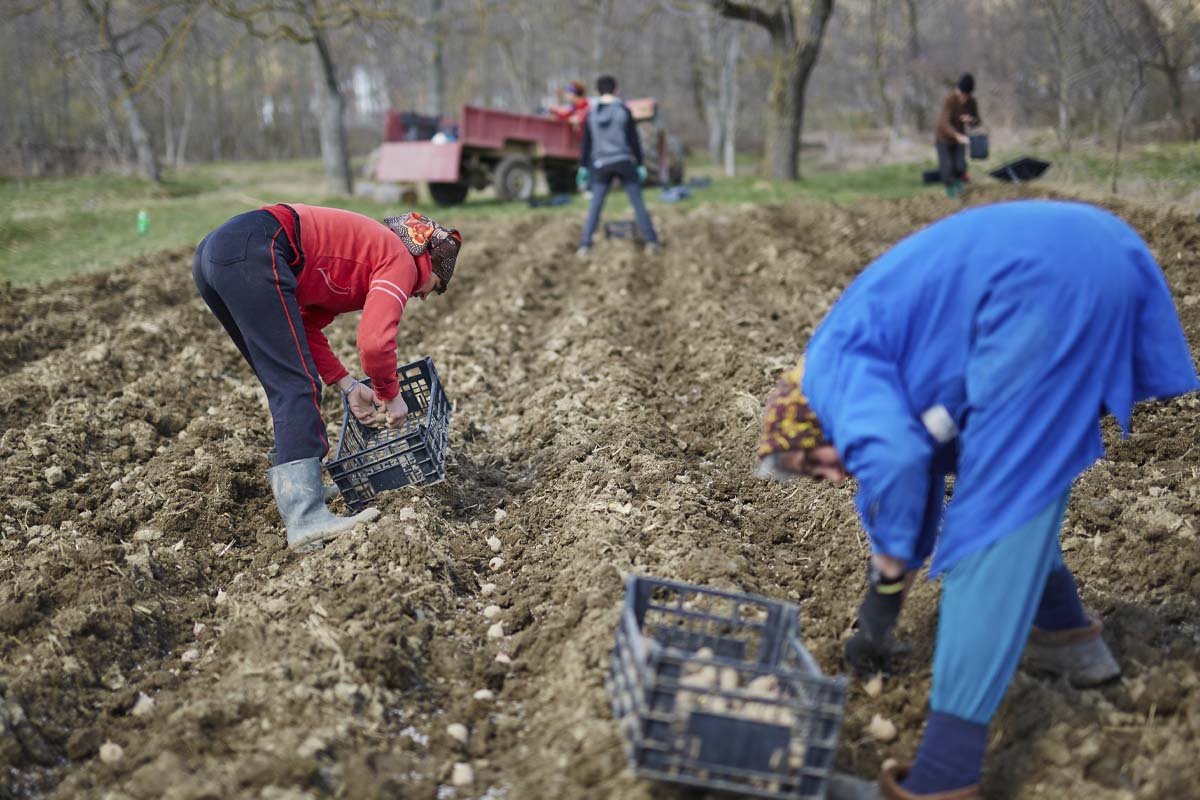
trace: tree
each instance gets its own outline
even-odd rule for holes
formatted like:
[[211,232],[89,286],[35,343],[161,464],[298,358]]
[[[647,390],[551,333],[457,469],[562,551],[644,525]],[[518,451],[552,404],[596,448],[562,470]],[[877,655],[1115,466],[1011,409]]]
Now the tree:
[[348,194],[353,192],[353,177],[350,165],[350,152],[345,123],[347,103],[341,88],[341,79],[330,41],[330,33],[361,20],[384,22],[413,21],[409,17],[370,0],[253,0],[252,4],[235,0],[208,0],[219,12],[242,23],[251,35],[269,41],[285,40],[312,46],[316,57],[315,65],[322,93],[319,108],[320,147],[326,175],[335,181],[340,190]]
[[[1166,82],[1172,115],[1182,135],[1187,135],[1190,127],[1185,108],[1184,78],[1191,61],[1188,56],[1200,34],[1200,4],[1194,0],[1131,0],[1133,11],[1144,36],[1148,38],[1152,55],[1146,65],[1162,74]],[[1200,137],[1200,129],[1191,134]]]
[[809,78],[818,58],[826,26],[833,9],[834,0],[777,0],[762,4],[729,0],[712,0],[714,8],[724,17],[760,26],[768,33],[772,73],[766,108],[766,163],[769,176],[777,179],[794,180],[799,178],[799,157],[803,123],[805,93]]
[[696,8],[678,7],[664,2],[663,8],[686,21],[683,27],[687,51],[688,74],[693,100],[699,117],[704,120],[707,131],[707,151],[712,164],[722,166],[727,176],[735,175],[736,138],[739,101],[738,68],[742,37],[739,26],[723,21],[708,4]]
[[924,132],[930,127],[927,114],[928,94],[925,84],[925,75],[922,69],[922,46],[919,29],[918,0],[905,0],[904,12],[906,35],[906,49],[908,80],[908,85],[904,94],[905,101],[911,115],[913,125],[918,132]]

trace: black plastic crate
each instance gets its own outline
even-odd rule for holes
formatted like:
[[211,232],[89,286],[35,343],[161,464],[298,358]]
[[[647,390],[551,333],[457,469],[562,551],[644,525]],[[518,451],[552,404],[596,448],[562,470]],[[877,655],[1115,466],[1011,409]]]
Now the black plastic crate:
[[326,468],[350,508],[359,511],[379,492],[411,485],[430,485],[444,480],[451,407],[430,357],[402,366],[398,371],[400,391],[410,412],[405,424],[397,429],[364,426],[351,414],[345,399],[341,432],[334,457],[326,463]]
[[792,800],[819,800],[825,797],[845,707],[846,679],[826,677],[800,642],[798,608],[793,604],[641,576],[629,576],[607,684],[630,765],[638,776],[745,795]]
[[631,240],[635,242],[639,242],[643,241],[640,229],[637,225],[635,220],[626,220],[624,221],[615,221],[603,223],[603,231],[605,239],[614,239]]

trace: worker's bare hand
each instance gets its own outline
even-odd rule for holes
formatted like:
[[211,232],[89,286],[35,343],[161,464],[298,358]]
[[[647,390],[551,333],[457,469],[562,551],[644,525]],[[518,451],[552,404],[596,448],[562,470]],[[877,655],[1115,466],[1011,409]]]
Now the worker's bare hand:
[[359,422],[368,425],[373,423],[378,413],[374,392],[366,385],[360,383],[352,386],[347,393],[347,402],[351,412]]
[[408,416],[409,410],[402,396],[398,394],[396,397],[385,402],[386,425],[390,428],[398,428],[403,426]]
[[960,144],[965,145],[969,144],[969,138],[964,135],[957,135],[957,139]]

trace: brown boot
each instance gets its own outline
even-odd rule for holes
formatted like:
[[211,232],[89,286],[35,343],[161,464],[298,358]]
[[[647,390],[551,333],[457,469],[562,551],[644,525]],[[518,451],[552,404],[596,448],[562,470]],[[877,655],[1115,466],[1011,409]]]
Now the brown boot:
[[1024,654],[1024,668],[1030,671],[1066,676],[1071,684],[1077,688],[1093,687],[1118,678],[1122,671],[1102,638],[1103,625],[1096,617],[1089,617],[1090,624],[1084,627],[1059,631],[1045,631],[1034,627],[1029,638]]
[[973,800],[980,797],[978,784],[949,791],[926,794],[915,794],[907,791],[898,784],[908,775],[912,764],[902,764],[898,761],[890,758],[884,762],[879,779],[879,784],[882,797],[886,800]]

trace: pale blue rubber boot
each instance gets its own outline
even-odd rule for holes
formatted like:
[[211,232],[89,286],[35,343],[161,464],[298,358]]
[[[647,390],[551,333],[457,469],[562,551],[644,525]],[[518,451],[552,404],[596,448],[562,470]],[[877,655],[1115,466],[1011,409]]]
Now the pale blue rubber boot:
[[343,532],[350,530],[359,524],[379,518],[380,511],[370,508],[351,516],[343,517],[332,514],[325,505],[321,459],[309,458],[274,466],[267,472],[276,503],[285,524],[289,549],[305,552]]
[[[339,496],[340,491],[336,485],[323,484],[323,498],[326,503],[335,499]],[[267,453],[270,465],[274,467],[278,465],[277,456],[277,452],[275,448],[271,448]]]

